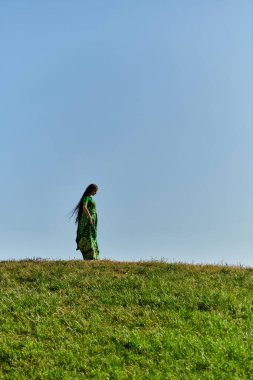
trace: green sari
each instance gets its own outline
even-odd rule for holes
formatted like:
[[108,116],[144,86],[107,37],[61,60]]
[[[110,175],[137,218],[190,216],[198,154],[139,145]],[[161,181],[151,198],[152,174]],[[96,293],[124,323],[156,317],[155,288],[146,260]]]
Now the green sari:
[[77,238],[76,236],[77,250],[81,251],[84,260],[93,260],[98,259],[99,255],[99,251],[97,241],[97,217],[96,206],[95,202],[92,197],[85,196],[83,200],[83,204],[87,207],[92,218],[95,224],[91,224],[89,219],[85,212],[82,213],[77,229]]

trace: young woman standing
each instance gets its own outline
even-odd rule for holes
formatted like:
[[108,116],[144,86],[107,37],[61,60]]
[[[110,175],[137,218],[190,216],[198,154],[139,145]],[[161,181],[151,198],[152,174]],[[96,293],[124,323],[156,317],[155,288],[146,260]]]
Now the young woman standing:
[[92,197],[96,194],[98,190],[98,186],[94,184],[90,184],[86,189],[79,202],[73,211],[72,217],[75,213],[76,217],[75,223],[77,224],[77,232],[76,239],[77,247],[76,249],[81,251],[84,260],[95,260],[99,258],[99,251],[97,241],[97,220],[96,204]]

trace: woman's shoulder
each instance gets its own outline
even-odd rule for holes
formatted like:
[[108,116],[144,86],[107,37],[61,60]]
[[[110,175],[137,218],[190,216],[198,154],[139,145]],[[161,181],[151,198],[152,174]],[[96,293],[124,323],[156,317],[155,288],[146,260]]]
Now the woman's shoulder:
[[89,196],[84,196],[83,201],[85,203],[86,203],[91,200],[93,199]]

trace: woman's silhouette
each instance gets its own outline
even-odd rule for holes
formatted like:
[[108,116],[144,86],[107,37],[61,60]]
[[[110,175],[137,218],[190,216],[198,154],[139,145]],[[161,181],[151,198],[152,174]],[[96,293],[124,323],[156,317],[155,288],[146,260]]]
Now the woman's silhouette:
[[99,251],[97,241],[97,220],[96,204],[92,197],[96,194],[98,190],[98,186],[94,184],[90,184],[86,189],[79,202],[73,211],[72,217],[75,213],[76,217],[75,223],[77,224],[77,232],[76,239],[77,247],[76,249],[81,251],[84,260],[93,260],[98,259],[99,255]]

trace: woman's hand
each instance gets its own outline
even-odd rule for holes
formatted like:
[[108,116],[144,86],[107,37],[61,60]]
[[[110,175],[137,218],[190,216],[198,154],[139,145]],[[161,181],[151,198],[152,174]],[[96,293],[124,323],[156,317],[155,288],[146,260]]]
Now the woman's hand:
[[89,219],[89,220],[92,225],[94,225],[94,221],[91,216],[87,207],[84,205],[83,208],[83,210],[86,214]]

